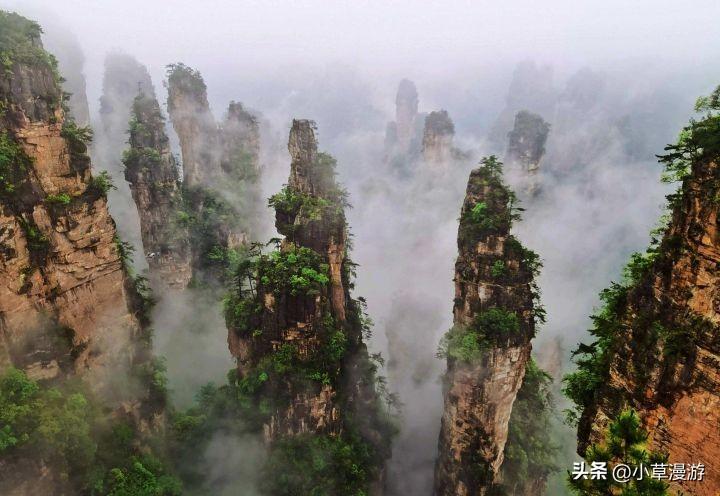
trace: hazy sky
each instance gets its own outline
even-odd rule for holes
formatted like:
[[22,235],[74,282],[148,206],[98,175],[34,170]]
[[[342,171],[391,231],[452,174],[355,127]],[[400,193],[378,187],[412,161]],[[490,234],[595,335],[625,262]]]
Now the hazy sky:
[[459,74],[503,61],[510,65],[522,59],[531,58],[574,66],[612,64],[643,58],[662,63],[682,61],[687,70],[715,67],[720,63],[720,32],[717,28],[720,6],[718,0],[690,0],[685,2],[660,0],[618,0],[414,1],[248,1],[226,0],[209,1],[95,0],[0,0],[1,7],[16,10],[46,23],[52,21],[65,25],[77,35],[86,53],[90,103],[97,102],[103,57],[107,51],[121,48],[149,66],[154,77],[161,77],[165,65],[179,59],[201,70],[207,79],[258,80],[286,69],[290,65],[321,65],[341,62],[358,68],[362,73],[395,81],[402,76],[431,79],[452,79],[454,70]]

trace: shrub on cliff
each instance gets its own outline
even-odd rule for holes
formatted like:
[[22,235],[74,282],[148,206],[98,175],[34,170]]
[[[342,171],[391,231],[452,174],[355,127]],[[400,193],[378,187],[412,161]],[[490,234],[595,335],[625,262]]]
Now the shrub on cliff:
[[17,142],[5,131],[0,134],[0,196],[10,195],[14,193],[25,178],[25,174],[31,164],[31,160]]
[[[527,365],[523,382],[515,401],[510,419],[508,437],[505,449],[505,460],[502,466],[504,485],[510,487],[522,487],[533,481],[546,480],[549,475],[559,470],[557,459],[560,446],[554,438],[554,431],[551,419],[554,409],[550,388],[552,381],[551,377],[537,366],[532,357]],[[508,494],[517,494],[514,490]]]
[[464,362],[472,362],[482,357],[482,352],[494,345],[501,345],[520,330],[520,322],[517,314],[501,308],[494,307],[487,310],[478,312],[470,326],[455,325],[441,340],[437,354],[438,358],[452,358]]
[[10,368],[0,376],[0,458],[28,458],[40,461],[58,471],[60,475],[82,490],[77,493],[101,496],[128,496],[132,495],[173,496],[180,494],[178,481],[166,472],[161,462],[152,458],[147,452],[141,456],[138,452],[138,434],[129,426],[106,418],[90,396],[74,385],[66,384],[61,387],[48,387],[40,384],[18,369]]
[[627,409],[620,413],[618,417],[611,422],[606,432],[606,438],[603,443],[591,445],[586,451],[585,458],[588,463],[599,462],[607,464],[607,478],[576,478],[570,475],[568,479],[571,489],[580,496],[599,496],[619,494],[626,495],[651,496],[668,496],[668,486],[665,482],[651,477],[647,474],[634,476],[626,482],[617,481],[612,475],[613,468],[618,464],[624,464],[630,467],[633,474],[640,474],[641,469],[649,470],[652,464],[667,463],[667,456],[661,453],[647,450],[645,443],[647,438],[647,433],[642,429],[639,418],[633,410]]

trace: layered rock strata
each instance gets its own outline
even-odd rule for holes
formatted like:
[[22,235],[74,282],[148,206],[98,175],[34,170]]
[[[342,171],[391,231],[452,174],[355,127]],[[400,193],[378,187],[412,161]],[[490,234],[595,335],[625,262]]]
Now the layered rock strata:
[[445,403],[439,441],[439,455],[436,466],[434,494],[447,496],[484,495],[497,482],[508,432],[508,424],[516,396],[521,385],[531,350],[530,341],[535,332],[535,301],[537,293],[533,280],[538,260],[510,234],[514,211],[514,196],[502,182],[501,167],[494,157],[484,159],[481,166],[471,172],[461,213],[458,235],[459,254],[455,265],[455,285],[454,326],[445,337],[441,345],[441,354],[447,357],[447,371],[444,378]]
[[275,252],[260,256],[227,306],[230,351],[237,360],[240,381],[244,384],[262,377],[262,383],[253,393],[253,400],[265,405],[267,415],[261,422],[265,438],[270,445],[308,434],[334,439],[357,435],[360,442],[374,453],[372,494],[380,494],[383,460],[389,456],[389,435],[380,417],[380,399],[375,389],[375,367],[370,361],[363,339],[363,333],[367,328],[361,302],[351,297],[353,263],[347,257],[348,231],[344,211],[346,203],[344,192],[335,181],[335,159],[317,151],[316,127],[312,121],[294,120],[288,146],[292,162],[287,186],[269,201],[276,211],[276,228],[284,237]]
[[13,30],[16,45],[2,46],[11,67],[0,76],[0,124],[0,331],[3,336],[0,355],[4,364],[24,369],[31,378],[56,379],[76,374],[83,376],[100,392],[109,393],[114,375],[126,371],[144,356],[146,350],[140,342],[142,332],[135,314],[134,295],[118,246],[114,223],[108,212],[106,195],[108,184],[104,177],[93,176],[87,151],[89,131],[66,119],[62,104],[63,96],[54,59],[41,47],[39,25],[13,14],[2,13],[3,30]]
[[[672,167],[687,166],[679,193],[671,195],[672,217],[660,243],[643,255],[636,254],[625,272],[631,284],[616,284],[604,293],[605,310],[594,317],[596,342],[578,348],[582,371],[567,378],[569,388],[581,411],[578,433],[580,454],[584,455],[588,445],[602,441],[608,424],[627,408],[636,409],[649,435],[648,448],[668,454],[670,463],[705,463],[704,481],[670,480],[671,488],[691,495],[714,496],[720,492],[720,275],[720,241],[717,224],[719,206],[715,200],[720,182],[720,150],[712,143],[720,134],[717,116],[692,124],[686,130],[687,150],[682,140],[664,159]],[[581,381],[589,376],[590,388],[582,388]]]
[[436,166],[447,166],[453,158],[453,142],[455,131],[454,125],[446,110],[441,110],[432,112],[426,116],[423,134],[422,145],[422,155],[426,163],[432,164]]
[[165,122],[154,94],[142,91],[134,100],[130,129],[129,148],[124,155],[125,177],[129,184],[140,218],[142,241],[151,276],[153,287],[167,287],[173,289],[184,289],[192,278],[191,251],[188,229],[178,220],[178,212],[182,206],[182,194],[178,167],[170,150],[169,141],[164,131]]
[[539,191],[538,174],[541,160],[545,153],[545,147],[550,129],[550,125],[544,121],[542,117],[527,111],[521,111],[516,114],[513,128],[508,134],[508,142],[506,163],[520,172],[523,192],[529,196],[535,196]]

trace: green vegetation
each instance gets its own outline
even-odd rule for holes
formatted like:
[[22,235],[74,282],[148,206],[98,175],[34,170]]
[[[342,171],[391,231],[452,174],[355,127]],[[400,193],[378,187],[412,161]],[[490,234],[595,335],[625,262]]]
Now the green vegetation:
[[36,260],[44,259],[48,254],[50,246],[50,241],[46,235],[40,231],[38,227],[32,219],[28,220],[23,217],[16,217],[24,233],[29,250]]
[[481,341],[481,336],[471,328],[459,325],[455,325],[443,336],[440,342],[436,356],[443,359],[450,358],[464,362],[471,362],[480,358],[483,350],[487,347],[488,343]]
[[242,147],[236,146],[228,153],[227,161],[222,166],[227,172],[232,180],[238,182],[245,182],[256,183],[259,179],[259,173],[256,169],[255,157],[252,153],[245,151]]
[[[507,487],[522,487],[536,480],[543,480],[560,469],[557,463],[560,446],[554,436],[552,417],[554,410],[550,388],[552,381],[549,375],[538,367],[533,359],[528,362],[522,385],[514,403],[510,420],[507,443],[505,447],[505,460],[502,465],[503,479]],[[509,490],[507,494],[517,494],[521,491]]]
[[178,496],[182,494],[182,484],[176,477],[167,474],[161,462],[152,457],[144,456],[140,457],[132,457],[126,467],[111,469],[104,479],[96,484],[94,494],[103,494],[109,496]]
[[[368,485],[378,473],[391,439],[397,431],[391,421],[384,417],[379,426],[374,424],[374,428],[380,428],[381,438],[373,440],[380,445],[374,444],[360,434],[368,423],[373,423],[383,413],[372,408],[386,408],[379,404],[374,406],[369,405],[354,422],[350,409],[343,412],[347,417],[343,434],[338,436],[314,435],[300,435],[281,439],[273,444],[263,470],[261,487],[262,493],[276,496],[281,494],[304,495],[367,494]],[[236,370],[228,372],[228,383],[219,387],[210,384],[203,387],[197,396],[195,406],[185,412],[175,414],[172,418],[170,448],[181,476],[191,493],[203,494],[203,484],[206,477],[202,463],[202,456],[214,433],[222,431],[224,435],[244,436],[250,433],[256,434],[276,408],[284,408],[289,399],[276,397],[278,391],[283,390],[278,383],[271,387],[275,377],[289,377],[292,373],[293,351],[291,346],[284,346],[275,353],[271,365],[265,366],[263,371],[250,373],[240,380]],[[376,365],[369,360],[357,371],[371,384],[375,382]],[[336,352],[343,347],[338,345]]]
[[378,475],[380,459],[368,443],[358,436],[351,433],[337,436],[319,435],[303,435],[285,438],[275,443],[272,448],[262,478],[264,491],[275,496],[293,496],[297,495],[320,496],[344,495],[351,496],[366,496],[371,482]]
[[25,178],[28,170],[32,163],[31,159],[27,155],[18,143],[9,135],[6,130],[0,134],[0,197],[13,194]]
[[[622,272],[621,282],[614,282],[599,294],[601,305],[591,317],[593,326],[589,331],[595,340],[590,343],[580,343],[572,353],[577,370],[564,376],[564,392],[575,405],[574,410],[566,412],[569,423],[576,423],[585,408],[593,402],[595,393],[606,381],[614,351],[613,346],[616,338],[630,329],[634,329],[636,340],[645,339],[646,359],[653,361],[657,358],[652,354],[660,338],[664,341],[663,353],[668,357],[678,357],[684,355],[693,343],[702,319],[666,309],[648,307],[634,315],[628,315],[628,295],[639,290],[648,283],[654,268],[659,268],[677,253],[678,247],[670,236],[663,239],[670,217],[666,214],[661,217],[657,227],[651,231],[651,243],[644,253],[634,252]],[[635,367],[640,379],[645,379],[648,364],[639,363]]]
[[150,136],[149,131],[145,124],[139,121],[138,118],[137,105],[141,104],[145,101],[143,93],[136,97],[134,101],[133,112],[130,119],[128,132],[131,137],[136,137],[142,141]]
[[160,462],[146,453],[141,454],[136,446],[138,434],[127,424],[109,421],[83,392],[66,384],[64,388],[42,386],[18,369],[10,368],[0,376],[0,458],[25,457],[42,461],[60,471],[61,476],[83,489],[83,493],[100,496],[173,496],[181,494],[179,481],[167,473]]
[[520,331],[520,322],[516,313],[494,307],[478,313],[470,326],[463,326],[457,325],[450,329],[441,340],[437,355],[440,358],[451,358],[464,362],[473,362],[481,357],[483,351],[494,345],[501,345]]
[[40,40],[42,30],[38,24],[15,13],[0,11],[0,63],[3,71],[2,76],[7,77],[12,74],[13,68],[16,63],[47,68],[51,71],[55,81],[58,85],[62,80],[57,70],[57,60],[36,43]]
[[0,430],[0,455],[11,455],[23,452],[58,464],[66,474],[75,468],[88,468],[94,456],[96,446],[90,434],[91,411],[85,397],[79,393],[64,393],[54,388],[46,389],[39,386],[37,382],[31,380],[22,372],[11,367],[0,378],[0,422],[3,426]]
[[329,266],[323,262],[319,254],[308,248],[290,245],[286,250],[273,251],[270,255],[259,257],[257,265],[257,273],[259,282],[264,286],[271,289],[276,295],[287,290],[292,295],[314,295],[319,294],[320,290],[329,283]]
[[45,197],[45,202],[49,204],[61,205],[65,205],[65,206],[70,204],[73,198],[69,194],[65,193],[61,193],[59,194],[50,194]]
[[491,267],[491,276],[496,279],[500,279],[506,274],[507,270],[505,263],[501,260],[496,260]]
[[92,176],[88,185],[87,191],[93,194],[100,196],[106,196],[108,192],[112,189],[117,189],[114,185],[111,177],[107,171],[103,171],[98,174]]
[[477,189],[482,187],[485,192],[482,200],[468,208],[464,208],[460,220],[460,238],[463,243],[474,243],[480,238],[491,235],[505,234],[509,232],[513,222],[520,219],[519,212],[523,211],[517,205],[517,199],[515,195],[503,181],[502,170],[503,165],[494,155],[482,159],[480,165],[471,176],[471,181],[475,182],[472,186]]
[[161,161],[161,155],[155,148],[145,147],[137,148],[133,147],[123,151],[122,162],[125,167],[129,169],[141,169],[159,165]]
[[241,335],[255,331],[256,317],[262,310],[260,303],[256,301],[257,287],[261,286],[268,292],[279,295],[285,292],[292,296],[316,296],[329,284],[329,266],[323,262],[319,254],[308,248],[292,245],[282,250],[276,250],[268,254],[260,254],[260,246],[254,244],[241,252],[224,250],[217,248],[210,253],[212,257],[227,264],[229,277],[232,281],[232,289],[224,298],[225,317],[228,325]]
[[588,463],[597,462],[606,462],[608,467],[608,476],[604,479],[579,478],[575,480],[569,475],[568,479],[570,486],[575,493],[582,496],[630,495],[647,496],[668,496],[668,485],[661,480],[652,478],[647,474],[640,480],[634,477],[628,482],[618,482],[611,476],[613,467],[621,463],[629,466],[634,471],[639,471],[641,466],[648,470],[653,463],[667,463],[667,456],[657,452],[647,450],[646,445],[647,433],[642,429],[639,418],[633,410],[628,409],[623,411],[608,427],[605,442],[599,445],[593,444],[586,451],[585,458]]
[[573,353],[577,367],[576,371],[566,375],[563,379],[564,384],[563,393],[577,406],[574,412],[567,412],[570,423],[575,423],[584,409],[592,402],[595,392],[606,380],[612,356],[613,337],[623,328],[620,318],[627,299],[628,287],[614,282],[611,287],[600,292],[601,308],[591,318],[594,327],[589,332],[597,339],[590,344],[580,343]]
[[531,162],[536,162],[540,160],[545,152],[545,145],[550,129],[550,124],[546,123],[541,116],[522,109],[521,111],[516,114],[513,128],[508,135],[508,155],[516,157],[524,157]]
[[[199,71],[191,68],[182,63],[176,63],[166,66],[166,75],[168,79],[168,86],[171,88],[176,88],[181,91],[187,91],[193,94],[200,95],[206,93],[206,86]],[[169,100],[169,106],[172,106],[172,97]]]
[[219,194],[201,187],[183,188],[181,198],[182,203],[177,206],[172,224],[175,229],[184,231],[186,230],[193,245],[193,251],[197,258],[198,273],[204,274],[205,278],[193,281],[193,286],[200,287],[209,285],[215,287],[228,282],[228,257],[235,258],[239,253],[231,253],[227,248],[229,232],[235,232],[243,230],[248,220],[237,213],[233,207]]
[[93,136],[93,132],[90,126],[80,127],[73,120],[69,119],[63,123],[61,131],[61,136],[70,142],[71,148],[83,146],[86,150],[86,146],[92,141]]
[[[324,214],[329,213],[337,213],[337,209],[342,213],[342,206],[333,206],[331,202],[323,198],[307,195],[285,186],[280,192],[269,198],[268,202],[268,206],[275,209],[276,211],[290,216],[294,216],[300,214],[305,218],[312,220],[321,220]],[[332,212],[329,210],[333,208]]]
[[720,85],[709,96],[698,98],[695,107],[695,111],[704,114],[699,120],[691,119],[688,125],[682,130],[676,143],[665,146],[666,155],[658,155],[659,161],[665,165],[664,181],[669,182],[683,181],[689,176],[694,163],[707,160],[716,160],[720,155],[720,115],[714,111],[720,111]]
[[92,131],[90,127],[80,127],[71,119],[67,119],[63,124],[61,135],[66,140],[70,154],[70,164],[77,170],[83,170],[89,168],[90,164],[90,158],[88,154],[88,145],[92,139]]

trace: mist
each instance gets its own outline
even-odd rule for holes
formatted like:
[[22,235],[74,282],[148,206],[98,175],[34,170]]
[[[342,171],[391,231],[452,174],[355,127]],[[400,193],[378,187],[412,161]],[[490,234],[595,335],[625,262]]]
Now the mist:
[[[540,195],[529,199],[518,193],[525,211],[515,235],[545,261],[539,282],[548,316],[533,347],[557,382],[570,365],[570,350],[585,337],[598,292],[618,277],[629,254],[644,248],[662,211],[668,186],[662,184],[655,157],[687,121],[696,97],[709,92],[719,81],[707,68],[720,66],[719,2],[700,0],[690,6],[668,1],[518,1],[506,6],[495,2],[234,2],[62,1],[0,1],[0,6],[37,20],[45,29],[46,48],[60,57],[61,70],[84,73],[90,121],[96,131],[94,167],[112,172],[119,189],[110,195],[110,209],[124,238],[136,246],[136,270],[145,269],[136,209],[121,173],[120,159],[126,140],[127,110],[100,114],[107,55],[124,53],[144,66],[165,112],[165,66],[180,61],[200,71],[207,85],[211,111],[220,122],[230,100],[242,102],[261,122],[261,186],[264,199],[279,190],[288,177],[287,134],[293,117],[316,120],[321,148],[338,158],[338,179],[348,190],[352,208],[348,213],[354,248],[350,256],[359,266],[355,294],[365,296],[375,327],[369,347],[384,354],[389,387],[403,403],[401,429],[388,470],[390,494],[430,495],[442,403],[441,375],[446,365],[434,356],[441,336],[452,325],[453,279],[458,219],[468,174],[484,154],[504,157],[513,117],[520,109],[536,112],[551,124],[546,153],[540,164]],[[178,300],[160,299],[154,318],[156,352],[167,359],[170,390],[177,405],[188,406],[198,388],[207,382],[222,383],[232,364],[219,305],[188,296]],[[385,125],[395,118],[395,95],[400,79],[409,77],[418,87],[420,112],[446,109],[455,125],[454,145],[466,154],[443,168],[416,158],[410,177],[399,176],[384,159]],[[217,494],[235,494],[232,488],[253,486],[254,461],[247,455],[236,461],[238,447],[261,456],[257,439],[214,439],[206,459]],[[260,242],[276,235],[270,210],[258,219]],[[561,363],[545,363],[543,357],[559,342]],[[520,191],[523,182],[517,171],[506,168],[507,180]],[[568,427],[565,451],[572,454],[574,437]],[[66,75],[75,92],[84,87]],[[83,49],[68,56],[68,46]],[[168,125],[171,143],[178,140]]]

